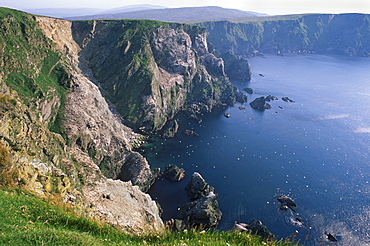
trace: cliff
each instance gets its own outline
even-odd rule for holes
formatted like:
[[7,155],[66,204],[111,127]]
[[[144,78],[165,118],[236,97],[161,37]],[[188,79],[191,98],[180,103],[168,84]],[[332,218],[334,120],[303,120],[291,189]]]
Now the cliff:
[[263,21],[258,20],[247,22],[229,22],[225,21],[200,23],[199,25],[206,27],[209,33],[209,40],[219,52],[224,53],[228,52],[245,57],[257,55],[263,53],[281,54],[284,53],[309,53],[336,54],[354,56],[370,56],[370,30],[369,32],[370,20],[369,15],[363,14],[340,14],[336,15],[324,14],[311,14],[313,15],[279,16]]
[[195,26],[140,20],[121,20],[119,21],[95,21],[73,22],[73,36],[82,49],[80,54],[86,64],[85,71],[92,70],[88,74],[93,77],[105,92],[106,96],[124,118],[124,123],[136,130],[140,130],[145,133],[159,133],[166,137],[171,137],[177,130],[176,116],[181,112],[188,111],[190,115],[208,112],[215,106],[223,104],[232,105],[240,94],[227,78],[225,73],[223,60],[208,52],[208,47],[205,29]]
[[[0,75],[0,180],[3,185],[18,185],[33,191],[42,196],[53,194],[70,203],[86,207],[85,213],[95,214],[127,231],[135,232],[163,230],[163,223],[159,215],[159,209],[154,201],[140,190],[139,186],[145,191],[154,177],[145,159],[138,153],[132,151],[132,146],[140,140],[140,136],[121,123],[121,119],[110,111],[107,103],[96,86],[78,68],[80,47],[73,39],[71,22],[49,18],[36,17],[17,11],[0,8],[0,64],[2,68]],[[116,178],[123,173],[131,178],[126,182],[106,178]],[[131,171],[131,166],[136,167]]]

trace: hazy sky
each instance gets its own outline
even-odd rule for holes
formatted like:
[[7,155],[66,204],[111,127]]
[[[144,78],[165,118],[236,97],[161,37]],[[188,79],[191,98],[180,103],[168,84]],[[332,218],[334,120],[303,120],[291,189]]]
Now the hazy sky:
[[205,6],[218,6],[226,8],[234,8],[248,11],[252,11],[270,14],[312,13],[366,13],[370,14],[370,0],[184,0],[111,0],[0,0],[0,6],[22,9],[49,8],[99,8],[106,9],[120,7],[130,5],[146,4],[159,5],[169,7],[182,7]]

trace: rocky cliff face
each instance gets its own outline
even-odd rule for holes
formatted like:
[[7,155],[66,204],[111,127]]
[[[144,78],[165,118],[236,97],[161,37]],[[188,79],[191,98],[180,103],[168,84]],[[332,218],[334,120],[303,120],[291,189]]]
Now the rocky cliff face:
[[222,53],[230,52],[245,57],[257,55],[260,53],[271,53],[275,54],[286,53],[313,53],[336,54],[355,56],[370,56],[370,31],[369,33],[370,20],[369,15],[361,14],[341,14],[337,15],[321,14],[309,15],[282,18],[278,20],[247,22],[249,23],[215,22],[200,23],[210,32],[209,41]]
[[135,129],[139,129],[147,133],[155,133],[165,129],[164,136],[172,136],[176,130],[177,124],[175,120],[176,115],[182,110],[193,110],[200,107],[204,111],[208,111],[217,104],[232,104],[236,101],[235,89],[225,76],[223,60],[208,52],[205,29],[193,26],[147,21],[88,21],[88,22],[73,22],[73,36],[82,49],[81,55],[99,84],[105,90],[107,97],[115,106],[117,110],[124,118],[124,122]]
[[[2,66],[0,76],[0,154],[7,157],[0,160],[0,183],[11,183],[15,185],[21,185],[42,195],[58,194],[67,201],[80,204],[93,205],[91,211],[126,230],[135,232],[144,231],[163,230],[163,223],[159,216],[159,209],[149,195],[143,193],[134,183],[144,189],[153,178],[148,164],[140,154],[132,151],[132,145],[141,137],[121,123],[121,119],[110,111],[108,106],[96,85],[83,75],[77,67],[80,48],[74,41],[71,30],[72,24],[67,21],[48,18],[35,17],[16,11],[0,8],[0,62]],[[122,174],[123,166],[130,166],[134,164],[135,168],[131,181],[125,182],[107,179],[106,176],[115,178]],[[121,208],[116,208],[118,203]]]

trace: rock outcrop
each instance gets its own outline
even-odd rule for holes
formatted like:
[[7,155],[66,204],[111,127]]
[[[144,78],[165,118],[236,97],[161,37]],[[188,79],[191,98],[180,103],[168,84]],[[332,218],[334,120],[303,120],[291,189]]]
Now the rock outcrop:
[[162,175],[166,178],[172,181],[178,182],[178,181],[182,180],[185,176],[185,171],[183,168],[179,168],[178,166],[172,164],[168,164],[165,169]]
[[271,109],[271,105],[267,103],[266,102],[266,98],[262,96],[262,97],[257,98],[253,101],[250,104],[250,106],[254,109],[260,110],[262,111],[266,109]]
[[184,204],[179,207],[179,216],[188,227],[199,227],[199,226],[207,228],[215,227],[218,223],[221,218],[222,214],[218,204],[217,197],[214,193],[214,188],[209,185],[199,173],[194,172],[191,179],[186,187],[189,196],[193,201],[189,203]]
[[197,199],[208,195],[209,193],[214,191],[214,187],[210,186],[198,172],[194,172],[192,175],[191,179],[185,188],[187,190],[188,194],[188,196],[192,199]]
[[200,226],[207,228],[211,228],[216,226],[221,218],[222,214],[220,210],[216,195],[212,192],[207,196],[202,197],[192,202],[184,204],[179,207],[179,217],[183,220],[186,225],[191,226],[199,227]]

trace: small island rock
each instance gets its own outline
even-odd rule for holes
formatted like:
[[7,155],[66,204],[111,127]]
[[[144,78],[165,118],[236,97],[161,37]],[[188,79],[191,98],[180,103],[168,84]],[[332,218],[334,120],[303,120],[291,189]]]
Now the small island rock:
[[266,104],[265,97],[262,96],[262,97],[257,98],[253,101],[250,104],[250,106],[254,109],[260,110],[271,109],[271,105],[267,103]]
[[282,97],[282,100],[288,102],[293,102],[294,104],[295,101],[287,97]]
[[178,181],[182,180],[185,176],[185,171],[183,168],[179,168],[178,166],[172,164],[168,164],[166,167],[164,172],[163,173],[163,177],[164,177],[172,181],[178,182]]

